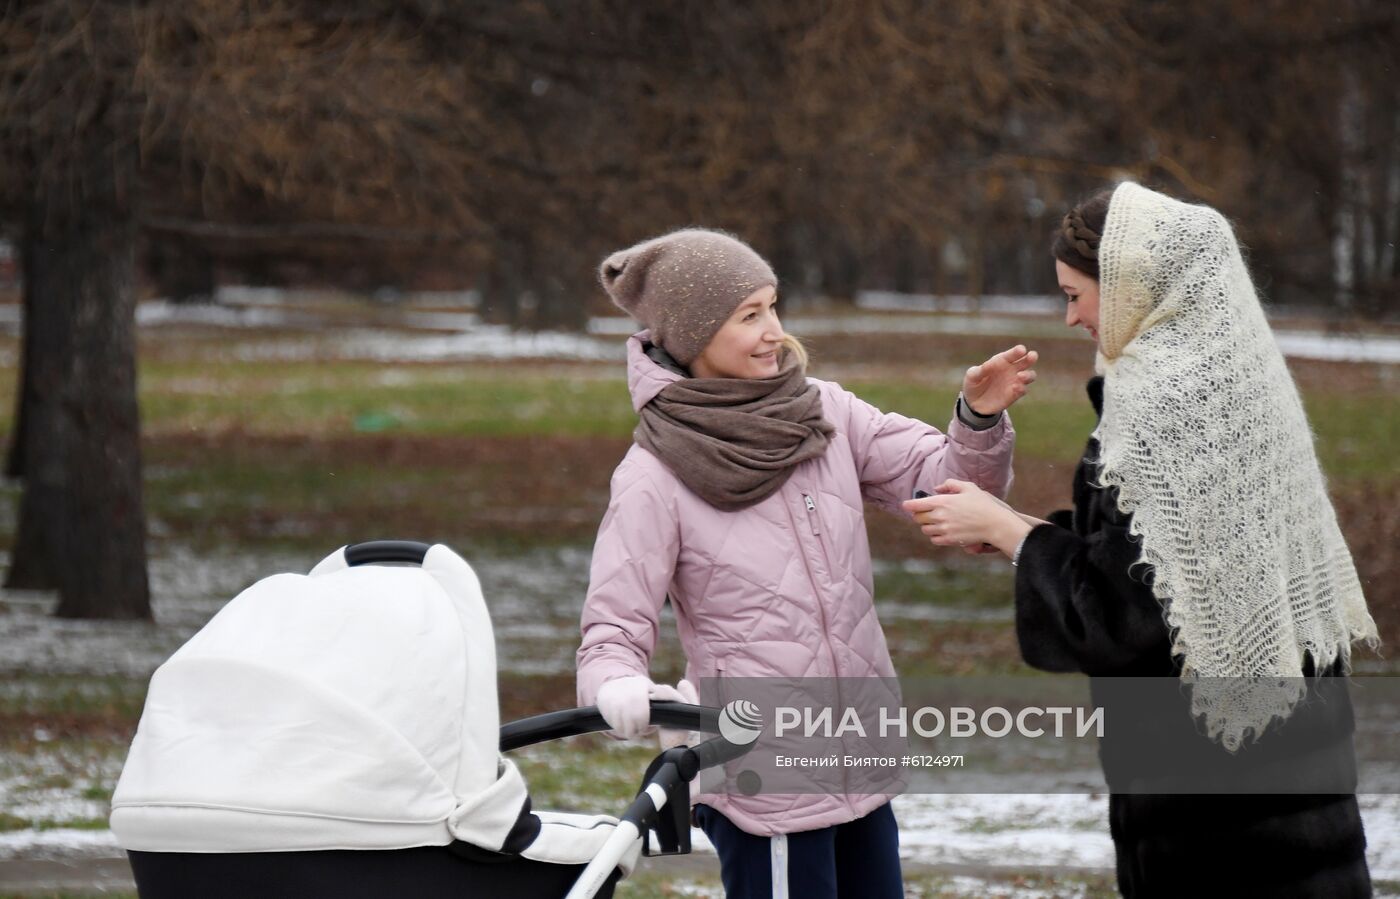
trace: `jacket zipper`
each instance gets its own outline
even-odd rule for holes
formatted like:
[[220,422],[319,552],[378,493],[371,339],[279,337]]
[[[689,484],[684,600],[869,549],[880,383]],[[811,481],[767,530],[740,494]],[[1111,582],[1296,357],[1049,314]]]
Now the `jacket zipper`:
[[[820,618],[823,638],[833,666],[831,674],[836,690],[837,707],[842,708],[839,675],[836,669],[836,659],[830,636],[830,632],[821,590],[813,572],[808,555],[804,550],[801,555],[813,589],[813,598],[817,605]],[[803,491],[802,495],[808,514],[810,525],[825,558],[825,548],[822,544],[817,520],[815,503],[810,494]],[[854,813],[854,808],[849,795],[849,782],[847,774],[843,767],[843,799],[848,808]],[[795,532],[797,524],[788,505],[784,503]],[[827,564],[830,570],[829,558]]]
[[811,494],[803,493],[803,498],[807,512],[812,534],[816,537],[823,556],[823,560],[827,567],[828,574],[834,576],[830,555],[821,534],[820,517],[814,498]]

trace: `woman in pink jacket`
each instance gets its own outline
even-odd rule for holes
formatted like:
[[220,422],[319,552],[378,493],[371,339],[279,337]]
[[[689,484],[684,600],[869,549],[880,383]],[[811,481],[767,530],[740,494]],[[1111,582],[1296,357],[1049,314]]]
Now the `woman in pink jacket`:
[[[969,369],[947,433],[902,415],[883,413],[834,383],[807,378],[802,346],[784,332],[776,313],[776,278],[768,264],[745,244],[721,232],[689,229],[658,237],[608,257],[600,269],[601,282],[613,300],[648,328],[628,339],[628,384],[640,420],[633,445],[612,476],[610,503],[595,546],[577,656],[579,704],[595,704],[618,734],[631,739],[646,730],[650,698],[693,699],[697,677],[893,678],[895,673],[874,608],[871,559],[862,515],[865,500],[902,515],[901,500],[956,477],[1003,497],[1010,485],[1014,433],[1005,411],[1033,382],[1036,353],[1018,346]],[[718,850],[727,896],[902,897],[896,823],[885,794],[735,795],[702,793],[695,817]],[[677,688],[653,684],[648,675],[661,607],[669,595],[687,660],[686,681]]]

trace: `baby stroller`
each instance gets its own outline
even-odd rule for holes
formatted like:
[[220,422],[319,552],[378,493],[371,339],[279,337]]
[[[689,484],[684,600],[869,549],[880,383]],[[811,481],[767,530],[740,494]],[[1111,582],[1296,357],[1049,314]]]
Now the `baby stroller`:
[[[504,751],[608,727],[595,708],[569,709],[499,726],[494,642],[489,615],[475,574],[465,561],[443,545],[383,541],[343,547],[305,575],[281,574],[263,579],[242,592],[155,672],[136,735],[112,800],[111,829],[129,857],[142,899],[185,897],[502,897],[611,896],[616,882],[631,872],[639,855],[689,852],[689,783],[700,771],[740,756],[749,746],[720,737],[664,752],[651,763],[638,794],[620,818],[533,810],[523,777]],[[720,711],[679,703],[653,703],[652,724],[719,734]]]

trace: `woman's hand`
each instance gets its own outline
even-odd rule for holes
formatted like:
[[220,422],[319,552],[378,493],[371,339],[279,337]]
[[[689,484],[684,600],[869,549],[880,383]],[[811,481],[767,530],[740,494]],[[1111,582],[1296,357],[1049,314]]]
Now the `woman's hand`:
[[[698,696],[693,686],[683,679],[677,687],[655,684],[645,675],[631,675],[609,680],[600,687],[595,698],[595,704],[603,718],[613,730],[608,733],[622,739],[631,740],[650,732],[651,700],[697,704]],[[678,733],[683,739],[687,733],[662,729],[663,748],[670,748],[663,743],[668,737],[674,739]]]
[[970,482],[949,479],[936,488],[936,495],[905,501],[903,506],[921,526],[921,531],[937,546],[977,547],[987,543],[1010,557],[1022,539],[1033,527],[1007,505]]
[[1029,386],[1036,378],[1036,372],[1031,368],[1038,359],[1038,353],[1020,344],[1010,349],[995,355],[982,364],[969,368],[965,376],[962,390],[964,402],[976,413],[988,416],[1004,411],[1026,394]]

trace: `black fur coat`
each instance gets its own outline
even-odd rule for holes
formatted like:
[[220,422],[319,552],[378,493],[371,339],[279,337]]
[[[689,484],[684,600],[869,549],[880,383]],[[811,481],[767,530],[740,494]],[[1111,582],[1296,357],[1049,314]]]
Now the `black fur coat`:
[[[1371,895],[1363,829],[1355,796],[1356,776],[1352,711],[1344,676],[1309,677],[1310,694],[1288,719],[1272,723],[1261,738],[1232,755],[1202,734],[1189,712],[1189,695],[1180,684],[1181,660],[1173,657],[1163,607],[1153,595],[1151,567],[1135,565],[1140,549],[1112,492],[1091,483],[1099,446],[1091,439],[1073,483],[1074,509],[1055,513],[1027,536],[1017,569],[1015,622],[1021,653],[1028,664],[1048,671],[1088,673],[1094,702],[1106,710],[1100,756],[1110,790],[1110,823],[1116,851],[1119,889],[1129,897],[1354,897]],[[1176,773],[1188,770],[1231,785],[1267,776],[1318,792],[1181,793]],[[1087,387],[1097,413],[1102,414],[1102,378],[1094,378]],[[1322,674],[1340,675],[1339,665]]]

